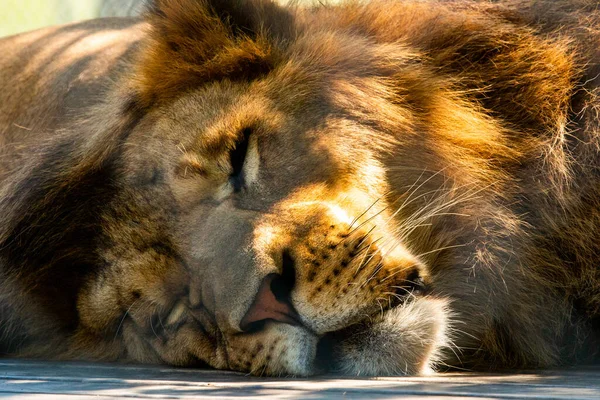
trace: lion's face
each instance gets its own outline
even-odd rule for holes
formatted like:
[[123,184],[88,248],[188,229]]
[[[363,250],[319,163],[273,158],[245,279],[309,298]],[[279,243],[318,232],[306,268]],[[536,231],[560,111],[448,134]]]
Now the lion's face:
[[[419,221],[406,221],[402,206],[412,201],[404,195],[415,181],[405,181],[404,193],[392,186],[385,158],[401,141],[368,115],[374,106],[391,119],[383,123],[404,124],[409,130],[408,111],[390,103],[387,85],[373,76],[390,55],[368,43],[355,47],[346,47],[349,37],[330,33],[304,35],[281,52],[278,67],[251,81],[218,80],[188,92],[167,105],[151,110],[129,137],[123,154],[125,191],[117,201],[115,215],[108,216],[112,241],[119,244],[106,251],[106,261],[114,267],[114,275],[89,285],[80,300],[79,311],[92,327],[102,320],[122,335],[127,354],[139,361],[161,360],[184,366],[200,361],[215,367],[268,375],[304,375],[332,369],[353,374],[412,374],[427,371],[444,339],[444,304],[423,296],[429,280],[427,269],[407,247],[403,238]],[[334,73],[341,65],[346,76]]]

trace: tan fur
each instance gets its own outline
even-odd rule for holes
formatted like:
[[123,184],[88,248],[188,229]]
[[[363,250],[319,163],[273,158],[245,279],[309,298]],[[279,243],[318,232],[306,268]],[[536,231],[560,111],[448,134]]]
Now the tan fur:
[[[311,8],[281,7],[268,0],[157,0],[149,4],[144,20],[100,20],[39,31],[0,40],[4,55],[0,63],[0,215],[0,350],[8,356],[129,361],[209,366],[266,375],[308,375],[330,370],[357,375],[419,374],[446,367],[476,369],[540,368],[598,361],[600,290],[598,234],[600,230],[598,56],[600,14],[595,1],[394,1],[348,2]],[[295,314],[244,324],[266,289]],[[237,171],[233,154],[246,144],[243,172]]]

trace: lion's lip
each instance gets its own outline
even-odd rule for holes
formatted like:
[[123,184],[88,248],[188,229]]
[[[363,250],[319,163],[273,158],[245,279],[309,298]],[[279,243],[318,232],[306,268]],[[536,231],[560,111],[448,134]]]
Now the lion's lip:
[[255,333],[264,330],[265,325],[270,322],[281,323],[289,325],[301,327],[306,330],[309,330],[302,322],[297,314],[293,315],[287,314],[279,314],[278,318],[267,318],[256,321],[248,324],[242,325],[243,331],[244,333],[249,334]]

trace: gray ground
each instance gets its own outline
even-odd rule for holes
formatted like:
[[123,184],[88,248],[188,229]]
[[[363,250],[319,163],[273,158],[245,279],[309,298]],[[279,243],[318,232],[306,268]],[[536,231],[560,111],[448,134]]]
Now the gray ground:
[[428,377],[351,379],[328,376],[309,379],[289,379],[257,378],[235,373],[206,370],[175,369],[160,367],[100,364],[59,363],[5,360],[0,362],[0,397],[17,397],[21,399],[98,399],[119,398],[150,399],[215,398],[225,399],[269,397],[275,399],[299,398],[304,399],[322,398],[363,399],[479,399],[600,399],[600,369],[579,369],[538,373],[494,374],[473,374],[469,373],[445,374]]

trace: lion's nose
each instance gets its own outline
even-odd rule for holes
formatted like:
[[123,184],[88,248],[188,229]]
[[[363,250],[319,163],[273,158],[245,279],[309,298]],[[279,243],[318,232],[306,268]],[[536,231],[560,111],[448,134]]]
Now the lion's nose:
[[295,273],[293,260],[288,251],[283,253],[283,266],[281,274],[269,274],[263,280],[256,296],[253,302],[240,323],[240,327],[244,332],[260,330],[265,321],[271,320],[294,325],[301,325],[300,317],[292,305],[290,299],[290,294],[295,282]]

